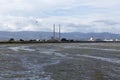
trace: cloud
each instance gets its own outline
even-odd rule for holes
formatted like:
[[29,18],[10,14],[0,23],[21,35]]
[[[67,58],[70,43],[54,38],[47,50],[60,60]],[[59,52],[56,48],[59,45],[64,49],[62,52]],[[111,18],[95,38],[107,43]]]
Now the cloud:
[[31,31],[41,30],[43,28],[44,29],[41,24],[41,21],[43,20],[36,18],[30,17],[24,18],[26,17],[18,17],[8,16],[4,17],[6,16],[2,17],[4,16],[0,17],[2,20],[0,22],[1,30],[3,30],[7,31],[5,30],[10,31],[28,31],[26,30]]
[[120,23],[118,22],[107,20],[97,20],[93,22],[98,23],[108,25],[120,25]]
[[62,31],[65,32],[114,32],[118,33],[120,28],[119,29],[120,23],[119,25],[120,17],[119,18],[120,11],[119,9],[120,5],[120,1],[118,0],[93,0],[95,1],[91,0],[1,0],[0,3],[0,30],[3,31],[45,31],[52,31],[52,25],[55,24],[61,24],[62,26]]

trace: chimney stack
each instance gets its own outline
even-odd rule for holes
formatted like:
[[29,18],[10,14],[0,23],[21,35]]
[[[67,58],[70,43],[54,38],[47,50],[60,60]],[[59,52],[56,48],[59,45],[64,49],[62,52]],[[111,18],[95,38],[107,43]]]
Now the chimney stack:
[[55,24],[53,24],[53,39],[55,39]]
[[61,25],[59,23],[59,42],[61,39]]

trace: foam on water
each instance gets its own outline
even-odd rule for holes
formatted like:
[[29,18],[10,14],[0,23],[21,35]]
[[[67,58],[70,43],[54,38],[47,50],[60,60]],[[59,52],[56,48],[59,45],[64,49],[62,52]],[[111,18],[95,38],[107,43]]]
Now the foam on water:
[[47,75],[45,71],[44,72],[44,67],[51,65],[59,64],[60,62],[60,60],[56,60],[52,59],[54,60],[50,59],[50,61],[44,63],[36,64],[32,63],[34,62],[30,62],[25,58],[24,57],[21,59],[22,63],[21,64],[22,66],[27,68],[29,70],[25,71],[16,71],[18,72],[14,71],[8,71],[0,74],[1,78],[0,79],[3,80],[5,79],[6,80],[8,79],[4,77],[5,76],[9,76],[8,78],[10,80],[10,79],[9,77],[13,76],[16,75],[21,75],[19,76],[24,75],[25,75],[27,76],[19,77],[20,76],[16,77],[12,77],[11,79],[13,80],[53,80],[51,77],[51,73],[47,73]]
[[78,48],[83,49],[91,49],[98,50],[111,51],[116,51],[120,52],[120,50],[116,49],[112,49],[104,48],[100,48],[88,47],[83,47],[77,46],[67,45],[69,46],[65,46],[63,47],[68,49],[71,48],[75,48],[80,49]]
[[107,58],[95,56],[86,55],[82,55],[78,54],[77,56],[89,58],[96,59],[108,62],[113,63],[115,63],[120,64],[120,60],[117,59]]
[[[59,64],[60,62],[60,60],[55,58],[55,59],[50,58],[46,61],[42,63],[36,63],[33,58],[33,61],[29,61],[29,59],[28,61],[29,55],[28,56],[26,55],[21,56],[23,55],[19,56],[18,58],[20,58],[21,62],[20,61],[21,66],[29,70],[25,71],[20,71],[16,72],[15,70],[15,72],[13,71],[7,72],[2,74],[1,80],[8,79],[6,78],[4,78],[4,76],[21,75],[20,76],[25,74],[25,75],[29,77],[23,77],[25,76],[21,77],[15,77],[11,78],[12,80],[28,80],[26,79],[31,80],[53,80],[51,77],[51,73],[47,73],[44,71],[44,67],[51,65]],[[19,46],[15,47],[9,47],[7,48],[13,51],[17,51],[17,52],[21,50],[27,51],[30,52],[28,51],[33,51],[36,49],[31,49],[27,46]],[[46,54],[53,55],[54,57],[53,53],[54,55],[56,50],[54,49],[40,49],[40,51],[39,49],[40,53],[44,53]],[[57,54],[55,55],[60,56],[61,56],[63,55]],[[37,59],[34,59],[38,61],[39,59],[35,58]],[[15,57],[17,56],[15,55],[14,55]],[[10,78],[8,78],[9,80]]]
[[57,53],[57,51],[54,55],[56,56],[65,57],[68,55],[66,54],[63,55],[62,53]]
[[70,46],[64,46],[64,48],[69,48],[67,49],[72,48],[76,48],[80,49],[78,48],[83,49],[93,49],[98,50],[111,51],[120,51],[120,50],[116,49],[112,49],[104,48],[100,48],[88,47],[82,47],[69,45]]
[[[57,60],[51,59],[47,62],[37,64],[32,62],[29,62],[26,58],[22,58],[22,60],[21,58],[22,64],[25,68],[26,66],[28,70],[29,68],[29,70],[28,74],[31,75],[31,73],[35,75],[33,77],[29,77],[29,80],[54,80],[51,78],[51,74],[49,74],[45,75],[46,72],[44,72],[44,67],[51,65],[59,64],[60,62],[60,60]],[[40,76],[37,74],[41,74],[41,76]],[[45,77],[42,77],[43,74]],[[30,72],[30,73],[29,74],[29,72]]]
[[105,49],[101,48],[97,48],[85,47],[80,47],[78,48],[85,49],[92,49],[99,50],[112,51],[120,51],[120,50],[114,49],[106,49],[108,48]]
[[51,75],[47,75],[46,77],[41,77],[41,78],[38,76],[31,77],[27,78],[28,77],[22,78],[4,78],[0,77],[0,80],[55,80],[51,78]]
[[42,49],[38,51],[41,53],[43,53],[49,55],[53,54],[56,50],[54,49]]
[[49,55],[60,57],[66,57],[68,55],[66,53],[64,54],[56,52],[58,50],[50,49],[45,49],[47,50],[42,50],[38,52],[43,53]]
[[35,49],[31,49],[27,46],[18,46],[16,47],[8,47],[8,49],[10,49],[14,51],[24,50],[25,51],[35,51]]

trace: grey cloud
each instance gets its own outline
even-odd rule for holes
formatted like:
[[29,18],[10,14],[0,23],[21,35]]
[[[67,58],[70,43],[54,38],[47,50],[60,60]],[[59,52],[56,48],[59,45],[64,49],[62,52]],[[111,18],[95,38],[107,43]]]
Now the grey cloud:
[[67,24],[68,27],[79,28],[89,28],[93,26],[90,25],[85,24],[87,25],[84,24],[78,24],[71,23]]
[[71,23],[67,23],[66,26],[69,30],[70,27],[71,31],[80,32],[85,32],[86,33],[87,32],[91,32],[95,30],[94,27],[94,26],[87,24],[77,24]]
[[102,23],[108,25],[115,25],[120,24],[120,23],[110,20],[97,20],[93,22],[96,23]]
[[27,31],[31,30],[35,31],[34,30],[36,31],[41,29],[42,28],[42,24],[40,20],[41,19],[35,18],[29,17],[31,18],[27,17],[16,17],[11,16],[7,17],[1,17],[0,22],[1,29],[0,30],[5,30],[9,31],[7,30],[16,31],[29,30]]

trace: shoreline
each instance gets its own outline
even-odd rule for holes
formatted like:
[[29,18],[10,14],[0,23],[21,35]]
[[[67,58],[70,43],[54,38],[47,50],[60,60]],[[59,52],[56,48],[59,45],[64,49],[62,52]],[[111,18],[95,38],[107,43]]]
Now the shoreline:
[[47,42],[34,41],[33,42],[31,41],[22,41],[24,42],[20,41],[11,41],[13,42],[7,41],[0,41],[0,44],[38,44],[43,43],[41,44],[48,43],[120,43],[120,41],[84,41],[70,42],[65,42],[67,41],[59,42],[55,42],[53,41],[49,42],[45,41]]

